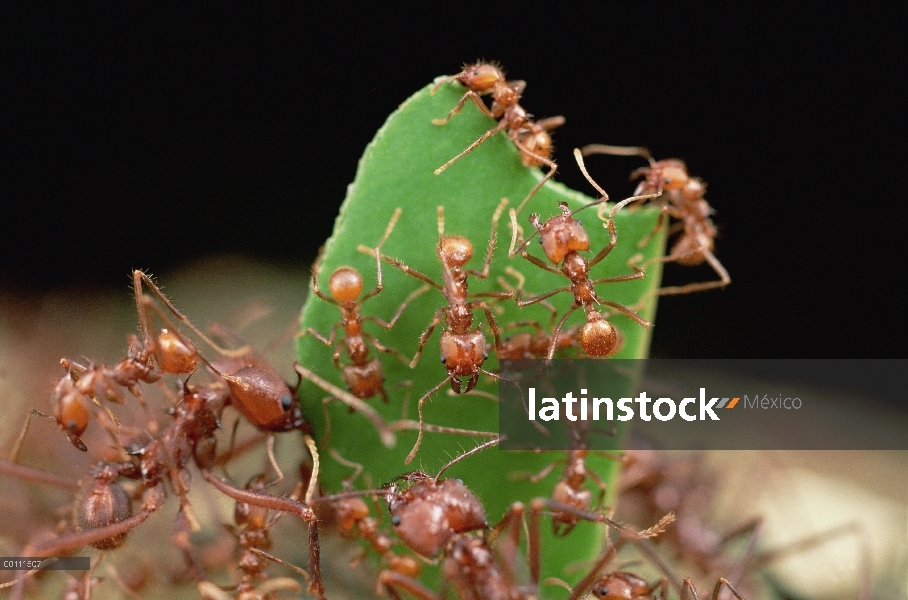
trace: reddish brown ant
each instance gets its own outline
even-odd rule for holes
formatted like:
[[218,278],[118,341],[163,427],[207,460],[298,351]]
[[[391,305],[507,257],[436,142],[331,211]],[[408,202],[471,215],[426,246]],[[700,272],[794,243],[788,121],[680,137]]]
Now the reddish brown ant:
[[[134,292],[142,337],[141,341],[134,335],[129,336],[128,356],[112,367],[105,365],[83,365],[65,358],[60,361],[68,373],[58,382],[54,395],[54,418],[75,447],[83,451],[88,450],[80,438],[88,426],[91,402],[102,407],[104,402],[125,403],[120,387],[127,388],[145,410],[149,425],[153,427],[156,422],[149,415],[140,382],[153,383],[159,380],[163,373],[182,374],[192,373],[198,365],[198,353],[192,342],[177,332],[164,329],[156,337],[151,333],[147,313],[151,304],[141,291],[144,282],[173,312],[182,321],[187,322],[145,272],[136,269],[133,273]],[[105,407],[113,422],[119,424],[115,416]],[[106,425],[111,436],[116,440],[116,432]]]
[[[372,495],[374,501],[379,494],[387,496],[388,492],[381,490],[353,491],[352,483],[363,470],[362,466],[342,458],[333,448],[331,453],[335,460],[342,464],[356,469],[354,475],[343,482],[345,492],[323,497],[315,498],[312,503],[320,520],[333,522],[343,537],[358,537],[364,540],[382,559],[383,568],[410,578],[418,578],[421,572],[421,565],[414,557],[396,554],[392,549],[395,541],[389,534],[381,529],[379,519],[370,516],[370,509],[362,496]],[[350,564],[351,568],[364,557],[363,553]],[[376,593],[381,594],[380,583]]]
[[[188,463],[193,460],[217,489],[229,496],[247,504],[292,512],[310,522],[310,555],[313,578],[310,589],[321,595],[321,584],[318,575],[317,529],[311,509],[296,500],[271,495],[259,490],[241,490],[210,475],[207,470],[216,463],[214,433],[219,427],[221,412],[233,394],[224,382],[218,381],[198,388],[184,383],[181,402],[171,410],[174,421],[150,441],[137,448],[130,446],[130,459],[121,463],[101,463],[95,471],[96,482],[80,500],[78,514],[85,530],[61,535],[31,545],[25,549],[34,556],[51,556],[71,551],[88,544],[109,549],[121,544],[126,534],[163,506],[167,496],[166,481],[180,499],[180,522],[193,529],[199,529],[188,501]],[[141,510],[129,518],[130,503],[115,480],[120,477],[140,480]],[[307,435],[306,440],[315,463],[315,472],[308,491],[310,497],[317,477],[317,450],[313,441]],[[28,479],[37,481],[47,479],[29,475]]]
[[[444,557],[443,574],[456,588],[461,598],[535,598],[540,573],[539,520],[545,510],[573,512],[578,518],[607,524],[634,538],[655,536],[673,517],[667,516],[656,527],[641,533],[634,532],[602,515],[575,509],[551,500],[538,498],[531,502],[528,532],[528,551],[531,588],[515,584],[516,556],[525,506],[518,502],[512,505],[503,519],[494,529],[499,533],[499,552],[493,551],[485,536],[473,533],[489,529],[484,509],[477,498],[459,479],[440,479],[442,473],[455,463],[475,453],[499,443],[500,438],[482,444],[450,461],[434,477],[418,471],[405,474],[385,486],[393,494],[387,501],[396,533],[410,549],[428,558]],[[434,600],[437,596],[411,579],[396,573],[384,572],[379,579],[392,596],[394,588],[400,588],[424,600]]]
[[[519,254],[533,264],[547,271],[563,275],[571,281],[570,285],[524,300],[518,296],[517,304],[521,307],[540,302],[560,292],[569,291],[574,297],[574,302],[559,322],[553,333],[546,360],[551,360],[560,334],[566,320],[574,310],[584,307],[587,323],[579,330],[580,345],[584,352],[595,357],[609,356],[617,351],[619,335],[616,329],[596,307],[600,305],[610,306],[623,313],[645,328],[650,324],[624,305],[599,298],[593,287],[599,284],[643,279],[644,271],[637,269],[633,274],[593,280],[589,278],[589,270],[605,258],[617,244],[617,234],[613,220],[609,218],[606,224],[610,239],[609,244],[591,259],[587,259],[578,252],[590,249],[590,238],[580,222],[573,217],[579,211],[608,201],[608,196],[603,192],[602,198],[572,211],[565,202],[558,203],[562,214],[550,218],[543,224],[536,213],[528,218],[536,230],[515,249],[518,228],[515,211],[510,211],[512,231],[512,246],[508,256],[513,257]],[[525,251],[527,245],[538,232],[544,253],[554,267]]]
[[[349,396],[364,400],[380,395],[384,402],[388,402],[383,368],[377,357],[370,357],[368,342],[379,351],[392,354],[405,364],[409,364],[410,360],[394,349],[383,345],[373,336],[363,330],[363,321],[368,320],[390,330],[398,321],[409,302],[429,289],[427,285],[416,290],[400,305],[389,323],[375,316],[361,316],[360,308],[364,302],[380,293],[383,289],[380,250],[393,229],[402,211],[399,207],[393,214],[382,237],[375,249],[377,284],[373,290],[361,296],[363,289],[363,279],[360,273],[351,267],[340,267],[333,272],[329,281],[330,296],[323,293],[318,286],[318,260],[313,270],[313,292],[320,298],[338,307],[341,313],[341,321],[335,324],[327,338],[311,327],[305,330],[330,348],[334,349],[334,365],[341,370],[350,394],[336,395],[337,388],[333,385],[329,388],[321,384],[324,380],[302,366],[297,365],[297,373],[335,395],[325,401],[337,399],[348,403],[351,411],[362,409],[362,402],[350,403]],[[370,408],[365,414],[375,423],[387,446],[394,443],[393,435],[375,411]],[[344,329],[343,343],[350,363],[341,365],[340,352],[335,343],[339,327]]]
[[[568,600],[577,600],[589,593],[601,600],[663,600],[667,598],[669,584],[679,590],[681,600],[699,600],[699,595],[691,579],[685,578],[678,584],[674,575],[661,561],[656,560],[656,565],[666,573],[664,577],[652,584],[636,574],[619,570],[600,576],[605,566],[615,558],[618,548],[627,541],[637,541],[626,537],[609,547],[605,553],[594,564],[584,579],[571,591]],[[741,594],[727,578],[719,578],[711,595],[711,600],[717,600],[724,586],[739,600],[744,600]]]
[[[496,238],[496,226],[507,200],[503,199],[493,214],[491,233],[484,265],[481,271],[463,268],[473,255],[473,244],[463,236],[444,234],[444,207],[438,206],[438,223],[439,239],[436,251],[443,268],[443,286],[437,283],[429,277],[392,258],[382,255],[376,250],[361,246],[358,250],[377,256],[406,273],[434,287],[443,293],[449,304],[436,311],[432,321],[420,337],[419,347],[410,364],[411,368],[417,364],[425,346],[434,330],[444,319],[447,329],[441,333],[440,346],[441,359],[449,375],[420,398],[418,405],[420,427],[415,445],[405,460],[406,465],[410,463],[421,445],[424,427],[423,406],[427,400],[449,382],[456,393],[470,392],[475,386],[481,372],[497,379],[502,379],[497,375],[481,367],[488,356],[488,347],[485,334],[480,327],[473,328],[473,311],[479,309],[484,311],[494,338],[496,351],[501,345],[498,325],[487,303],[481,300],[467,301],[468,297],[486,297],[502,299],[513,297],[512,292],[492,292],[468,293],[467,278],[470,274],[483,280],[488,277]],[[470,377],[465,385],[461,382],[461,377]]]
[[[554,340],[551,332],[555,327],[558,311],[554,306],[544,300],[537,303],[551,312],[547,329],[537,321],[531,320],[516,321],[509,323],[501,329],[505,330],[518,329],[524,327],[532,328],[533,332],[520,332],[503,339],[499,353],[499,360],[545,359]],[[562,329],[555,340],[555,352],[564,351],[580,347],[582,326],[578,324],[566,329]],[[516,277],[519,283],[516,288],[512,286],[502,278],[498,279],[499,284],[504,288],[510,291],[522,290],[525,278],[520,272],[510,267],[506,267],[505,271]],[[620,330],[616,329],[618,336],[618,341],[612,353],[618,352],[624,344],[624,337]]]
[[[498,121],[497,125],[490,129],[458,155],[434,171],[437,176],[455,162],[499,132],[507,130],[508,136],[520,151],[523,164],[528,167],[549,166],[549,171],[533,188],[517,208],[518,214],[547,180],[553,177],[558,165],[551,159],[552,147],[550,131],[564,124],[565,120],[562,116],[553,117],[534,122],[519,102],[526,85],[524,81],[507,81],[501,68],[493,63],[479,62],[472,65],[466,65],[460,73],[440,79],[431,90],[433,95],[442,84],[456,81],[469,89],[444,119],[433,119],[433,125],[444,125],[462,109],[467,100],[472,100],[482,113]],[[480,96],[491,94],[493,99],[491,109],[487,108]]]
[[[654,160],[648,149],[641,147],[621,147],[602,145],[588,145],[581,150],[582,155],[603,154],[630,156],[639,156],[647,160],[650,166],[637,169],[631,174],[631,178],[644,177],[643,181],[638,185],[633,197],[621,202],[612,209],[612,214],[626,204],[645,197],[662,196],[657,202],[661,205],[660,219],[652,233],[640,243],[645,244],[651,235],[664,225],[665,215],[678,220],[681,228],[671,227],[670,234],[680,229],[680,234],[672,246],[667,256],[651,260],[641,266],[655,262],[675,262],[683,266],[695,266],[707,262],[719,277],[718,281],[701,282],[662,288],[657,291],[656,295],[675,295],[725,287],[731,282],[729,274],[713,253],[717,229],[709,216],[715,212],[704,198],[706,184],[699,178],[689,176],[685,163],[679,159]],[[585,170],[581,167],[588,179],[592,182]]]
[[[237,526],[234,533],[242,550],[237,565],[243,575],[234,590],[239,598],[266,598],[275,590],[301,591],[298,581],[286,577],[269,579],[266,571],[269,560],[287,565],[308,578],[308,573],[273,556],[267,552],[272,546],[271,528],[284,513],[280,512],[269,518],[269,509],[259,505],[252,505],[238,500],[234,510],[234,520]],[[226,594],[210,582],[203,581],[199,583],[199,591],[207,598],[227,598]],[[263,492],[266,486],[264,474],[252,477],[246,486],[246,490]],[[302,491],[301,483],[289,498],[297,500]]]

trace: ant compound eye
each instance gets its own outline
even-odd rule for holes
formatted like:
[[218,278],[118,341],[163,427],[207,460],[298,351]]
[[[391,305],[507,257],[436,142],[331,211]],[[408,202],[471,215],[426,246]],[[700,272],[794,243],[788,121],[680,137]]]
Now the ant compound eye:
[[583,225],[582,221],[578,220],[576,221],[578,225],[582,227]]
[[459,478],[455,478],[454,481],[455,481],[459,484],[463,485],[463,480]]
[[401,521],[401,517],[399,515],[396,515],[392,516],[391,521],[392,525],[396,527],[400,525]]
[[288,395],[284,394],[281,398],[281,405],[284,411],[290,410],[293,404],[292,398]]

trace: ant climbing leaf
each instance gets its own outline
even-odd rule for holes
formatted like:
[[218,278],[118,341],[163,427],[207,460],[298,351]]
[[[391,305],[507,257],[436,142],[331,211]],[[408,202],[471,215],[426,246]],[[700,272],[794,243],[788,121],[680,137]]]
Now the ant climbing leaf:
[[[438,206],[444,206],[444,234],[462,235],[472,242],[475,254],[465,268],[481,269],[489,240],[493,213],[503,197],[514,209],[543,176],[542,170],[523,167],[519,151],[504,133],[497,134],[437,176],[433,172],[496,124],[469,102],[442,127],[431,121],[445,117],[463,94],[463,87],[452,81],[431,94],[432,83],[408,99],[389,118],[366,149],[340,211],[332,237],[325,244],[318,273],[320,286],[326,291],[330,274],[342,266],[354,267],[364,276],[363,294],[376,287],[375,259],[357,248],[377,246],[396,208],[403,209],[399,219],[380,251],[440,283],[444,277],[438,255]],[[431,474],[456,455],[483,440],[427,430],[413,465],[403,463],[417,436],[416,430],[397,431],[393,449],[383,445],[373,420],[352,412],[343,402],[322,403],[331,393],[305,379],[299,391],[306,418],[311,421],[318,441],[326,436],[325,408],[330,415],[330,436],[325,444],[347,460],[364,465],[364,473],[354,486],[363,489],[380,485],[417,467]],[[549,496],[563,469],[560,465],[536,484],[520,474],[536,474],[565,453],[504,452],[496,448],[473,455],[453,467],[445,476],[461,478],[483,503],[491,525],[499,520],[513,502]],[[416,421],[416,401],[448,376],[438,351],[443,322],[432,335],[417,366],[412,370],[391,354],[369,350],[383,362],[389,403],[383,403],[380,396],[365,400],[389,424],[402,420],[404,398],[409,394],[407,418]],[[488,279],[469,277],[469,292],[503,291],[500,280],[512,288],[518,284],[511,267],[524,275],[524,298],[569,285],[564,275],[545,271],[519,257],[507,258],[512,232],[506,211],[497,225],[497,241]],[[639,252],[643,262],[663,253],[665,227],[642,249],[636,245],[653,230],[659,210],[639,207],[617,213],[618,246],[590,272],[595,279],[632,274],[628,262]],[[487,432],[498,431],[498,407],[494,399],[480,395],[449,395],[447,384],[424,405],[427,424]],[[390,332],[366,320],[365,331],[409,358],[415,354],[420,338],[438,309],[448,304],[443,294],[431,289],[410,302]],[[548,524],[542,528],[543,577],[562,576],[565,565],[596,556],[605,532],[603,525],[580,524],[565,538],[554,537]],[[383,291],[363,303],[361,314],[389,321],[403,302],[422,283],[382,261]],[[332,357],[337,349],[342,364],[349,362],[340,329],[333,351],[312,335],[300,336],[298,361],[317,376],[342,389],[346,387]],[[575,209],[595,200],[549,180],[517,217],[525,238],[535,231],[527,218],[537,212],[543,221],[559,213],[559,201]],[[602,298],[631,307],[645,294],[660,287],[661,265],[657,262],[648,268],[645,279],[597,286]],[[506,329],[508,323],[530,320],[549,328],[551,311],[539,303],[519,308],[513,300],[488,300],[504,338],[520,330]],[[326,338],[342,318],[337,307],[310,293],[302,314],[302,331],[312,328]],[[609,318],[623,335],[622,358],[645,358],[651,333],[621,313]],[[337,492],[354,470],[331,458],[326,450],[322,454],[320,482],[328,492]],[[609,232],[593,207],[577,214],[590,238],[590,258],[609,242]],[[614,496],[615,462],[591,453],[586,462],[608,485],[607,505]],[[559,293],[549,299],[561,317],[572,303],[571,293]],[[481,374],[476,390],[497,396],[498,382]],[[475,310],[473,325],[482,327],[491,346],[493,340],[483,310]],[[644,320],[654,322],[655,298],[637,311]],[[498,360],[492,349],[482,368],[497,371]],[[580,309],[567,320],[565,329],[585,321]],[[534,239],[527,251],[545,261],[545,256]],[[560,165],[560,171],[578,168],[574,163]],[[596,494],[595,483],[586,483]]]

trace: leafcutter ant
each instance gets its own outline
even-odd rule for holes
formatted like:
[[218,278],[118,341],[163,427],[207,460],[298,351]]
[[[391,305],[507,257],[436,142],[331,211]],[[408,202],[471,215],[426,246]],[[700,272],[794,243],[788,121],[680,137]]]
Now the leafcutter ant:
[[[519,102],[526,85],[524,81],[508,81],[500,67],[492,63],[478,62],[472,65],[466,65],[460,73],[441,79],[432,89],[433,94],[445,83],[456,81],[469,89],[445,118],[432,120],[435,125],[445,125],[454,115],[460,111],[468,100],[472,100],[482,113],[491,118],[498,120],[498,124],[489,130],[459,154],[434,171],[437,176],[454,163],[497,133],[506,130],[508,136],[520,151],[522,162],[526,167],[548,166],[549,170],[516,209],[518,214],[546,181],[553,177],[558,166],[551,158],[553,148],[550,131],[564,124],[565,118],[560,116],[534,121]],[[487,108],[481,96],[492,94],[491,109]]]
[[[725,287],[731,282],[729,274],[713,253],[718,229],[709,217],[715,212],[704,198],[706,184],[699,178],[689,176],[685,163],[677,159],[654,160],[647,148],[598,145],[588,145],[581,150],[583,155],[602,154],[639,156],[649,161],[649,166],[638,169],[631,174],[631,178],[644,177],[632,197],[616,205],[612,210],[612,215],[624,205],[642,198],[658,196],[662,212],[653,233],[663,226],[666,214],[679,222],[669,228],[670,233],[680,232],[667,256],[651,260],[641,266],[657,262],[675,262],[683,266],[695,266],[707,262],[719,277],[719,281],[709,281],[662,288],[655,292],[659,295],[683,294]],[[595,184],[581,164],[584,174],[591,183]],[[648,243],[651,234],[640,243]]]
[[[321,291],[318,284],[318,261],[313,270],[313,292],[320,298],[338,307],[341,313],[341,321],[335,324],[327,338],[311,327],[305,331],[334,350],[334,365],[343,372],[343,378],[350,393],[337,394],[338,388],[323,385],[324,380],[299,364],[296,369],[299,374],[335,396],[325,399],[325,403],[334,399],[349,403],[351,411],[364,409],[363,402],[350,402],[350,394],[361,401],[380,395],[384,402],[388,402],[383,368],[378,358],[369,356],[369,343],[379,351],[392,354],[407,365],[411,361],[395,349],[382,345],[374,336],[363,330],[364,319],[390,330],[399,319],[409,302],[429,289],[427,285],[416,290],[401,304],[392,318],[387,322],[377,317],[361,315],[360,310],[363,303],[381,292],[383,288],[380,253],[381,248],[393,229],[402,211],[399,207],[393,214],[382,237],[375,249],[377,284],[374,289],[363,295],[363,278],[355,268],[344,266],[337,269],[332,273],[329,282],[330,297]],[[386,446],[394,443],[393,435],[375,411],[367,406],[364,414],[374,422]],[[336,341],[338,328],[345,330],[342,340],[350,363],[345,364],[340,363],[340,350]]]
[[[553,332],[546,360],[552,360],[559,336],[566,321],[572,312],[581,307],[585,310],[587,323],[581,328],[579,335],[580,346],[589,356],[600,357],[608,356],[617,351],[619,339],[618,331],[598,309],[598,305],[606,305],[623,313],[645,328],[650,324],[624,305],[601,299],[595,290],[595,285],[642,279],[645,273],[637,268],[633,274],[592,280],[589,276],[590,269],[603,260],[617,244],[617,234],[613,219],[609,219],[606,224],[610,239],[609,244],[590,260],[579,253],[590,249],[590,240],[580,221],[573,217],[578,212],[609,200],[606,193],[602,198],[572,211],[564,201],[559,203],[561,215],[554,216],[542,223],[538,214],[532,214],[529,220],[536,230],[515,249],[518,229],[515,210],[510,212],[513,235],[509,257],[519,254],[529,262],[547,271],[563,275],[570,280],[571,284],[524,300],[518,297],[517,304],[521,307],[540,302],[558,293],[568,291],[574,296],[574,302],[561,319]],[[545,255],[553,265],[527,253],[527,244],[538,234]]]
[[[481,271],[463,268],[473,256],[473,245],[467,238],[457,235],[444,235],[444,207],[438,206],[438,223],[439,239],[436,251],[443,268],[443,284],[439,284],[429,277],[396,260],[364,246],[359,247],[360,251],[378,256],[393,266],[439,290],[449,303],[436,311],[432,321],[421,336],[419,346],[410,366],[415,367],[433,331],[444,320],[447,329],[441,333],[440,346],[441,359],[449,375],[421,397],[418,404],[419,420],[419,430],[416,442],[405,462],[410,463],[421,445],[424,429],[423,404],[449,382],[456,393],[470,392],[478,381],[480,372],[496,379],[501,379],[498,375],[482,368],[488,356],[488,346],[485,334],[479,326],[473,328],[473,311],[479,309],[484,311],[494,337],[496,351],[501,345],[498,325],[487,303],[482,300],[468,300],[469,297],[483,297],[503,299],[513,297],[512,292],[492,292],[470,293],[467,288],[469,274],[484,280],[488,276],[496,238],[496,225],[508,200],[504,199],[495,210],[485,263]],[[469,378],[465,384],[461,378]]]

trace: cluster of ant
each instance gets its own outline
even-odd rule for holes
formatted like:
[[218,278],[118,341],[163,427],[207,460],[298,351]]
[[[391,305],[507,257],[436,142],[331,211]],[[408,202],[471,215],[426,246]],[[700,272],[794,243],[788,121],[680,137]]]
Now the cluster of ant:
[[[618,245],[614,214],[629,203],[654,198],[666,216],[677,219],[681,234],[668,255],[657,260],[685,264],[710,263],[721,280],[657,290],[659,294],[678,294],[725,286],[731,279],[712,253],[715,231],[701,181],[688,175],[680,160],[655,161],[645,149],[592,145],[574,154],[583,173],[602,197],[574,211],[561,202],[558,215],[543,222],[537,214],[529,218],[535,232],[522,241],[517,218],[526,203],[556,171],[549,132],[565,122],[561,116],[534,122],[519,103],[525,83],[507,80],[499,67],[481,62],[435,84],[456,82],[469,88],[449,114],[434,124],[445,125],[469,100],[498,123],[456,157],[438,169],[437,174],[502,130],[518,148],[525,166],[549,166],[549,171],[517,208],[509,211],[512,233],[509,258],[519,256],[539,268],[568,278],[569,285],[524,299],[522,285],[489,292],[468,292],[468,277],[487,279],[505,200],[496,208],[483,269],[467,269],[474,247],[466,237],[444,234],[444,210],[439,206],[437,255],[442,267],[441,283],[380,251],[402,212],[398,208],[376,246],[358,248],[375,259],[377,286],[365,294],[362,274],[350,267],[338,268],[329,277],[327,295],[319,286],[319,262],[313,269],[313,293],[339,308],[342,317],[327,336],[311,327],[304,331],[331,348],[346,391],[299,363],[294,371],[372,422],[383,440],[392,439],[397,429],[418,428],[417,440],[405,462],[411,463],[426,432],[484,434],[495,438],[457,457],[433,477],[419,470],[406,473],[377,490],[353,491],[351,477],[342,491],[325,492],[319,482],[319,450],[329,450],[336,461],[346,464],[324,437],[320,446],[312,437],[311,426],[294,401],[295,392],[266,361],[248,347],[227,350],[187,319],[142,270],[133,272],[141,339],[130,335],[126,357],[113,367],[62,359],[65,372],[55,389],[53,416],[32,413],[54,419],[76,449],[88,450],[81,438],[93,419],[111,438],[115,459],[98,461],[87,484],[17,464],[25,428],[8,461],[0,461],[0,474],[79,492],[73,504],[75,521],[54,535],[31,540],[21,549],[22,556],[51,557],[72,553],[88,545],[108,551],[124,544],[130,532],[163,507],[170,490],[179,498],[176,541],[203,598],[273,598],[278,591],[301,591],[296,579],[268,576],[268,561],[280,562],[305,577],[308,593],[324,598],[320,564],[319,524],[333,523],[339,531],[363,539],[382,561],[376,589],[398,599],[403,593],[425,600],[441,597],[418,581],[421,561],[441,561],[443,578],[463,598],[537,598],[540,582],[540,520],[550,516],[557,535],[567,535],[582,521],[618,533],[584,577],[568,588],[572,599],[591,594],[607,600],[665,598],[670,587],[683,597],[699,597],[691,579],[680,579],[657,558],[652,559],[665,575],[654,584],[624,570],[605,571],[621,546],[631,544],[652,555],[648,540],[669,531],[675,516],[670,512],[646,515],[654,525],[641,531],[614,521],[601,510],[606,485],[586,465],[587,448],[573,448],[551,497],[513,505],[498,525],[490,528],[482,504],[461,480],[440,478],[449,466],[501,441],[494,433],[463,431],[424,422],[424,404],[449,383],[454,393],[471,393],[482,374],[500,380],[498,373],[482,367],[492,350],[500,358],[553,358],[557,351],[579,347],[588,357],[609,357],[621,347],[621,334],[600,308],[606,306],[647,327],[634,308],[602,298],[595,286],[644,278],[643,263],[626,275],[595,279],[589,273]],[[233,527],[240,581],[220,587],[211,581],[189,540],[198,523],[188,496],[192,470],[197,469],[216,492],[236,501]],[[388,395],[381,361],[370,355],[370,346],[415,368],[435,329],[443,323],[439,353],[448,375],[418,401],[419,422],[386,423],[366,401]],[[230,461],[240,450],[217,454],[217,433],[228,405],[265,435],[274,481],[257,472],[244,487],[214,475],[213,469]],[[608,196],[585,170],[582,154],[639,154],[651,163],[633,174],[644,178],[634,195],[604,213]],[[365,319],[391,330],[411,303],[434,287],[446,298],[422,334],[412,360],[364,330]],[[309,526],[307,571],[271,555],[271,528],[285,512],[298,516]],[[274,456],[274,433],[300,431],[312,459],[300,468],[301,480],[288,496],[266,491],[284,478]],[[362,303],[382,292],[383,261],[424,284],[410,293],[389,321],[361,313]],[[553,311],[549,327],[525,320],[507,327],[531,326],[535,332],[503,337],[492,309],[505,300],[522,307],[538,303]],[[590,259],[581,254],[592,246],[576,212],[598,205],[610,241]],[[109,405],[126,402],[125,390],[137,399],[145,420],[137,432],[123,427]],[[159,384],[170,399],[167,424],[160,423],[145,400],[144,385]],[[65,597],[88,598],[99,580],[90,573],[72,581]],[[526,529],[530,584],[519,584],[518,549],[521,530]],[[394,533],[382,527],[363,498],[384,498]],[[571,293],[574,302],[560,318],[546,299],[563,292]],[[741,569],[717,581],[712,598],[728,592],[743,600],[732,582]],[[15,598],[23,596],[35,573],[18,573],[10,584]],[[482,326],[474,326],[473,313],[482,310],[495,342],[490,345]],[[173,322],[173,318],[211,349],[211,359]],[[529,253],[526,246],[537,235],[548,262]],[[568,317],[582,308],[586,323],[565,329]],[[601,489],[597,502],[586,485],[591,478]],[[394,545],[404,545],[413,555],[393,552]],[[152,316],[164,326],[155,332]],[[492,95],[491,109],[482,99]],[[711,552],[721,556],[722,543]]]

